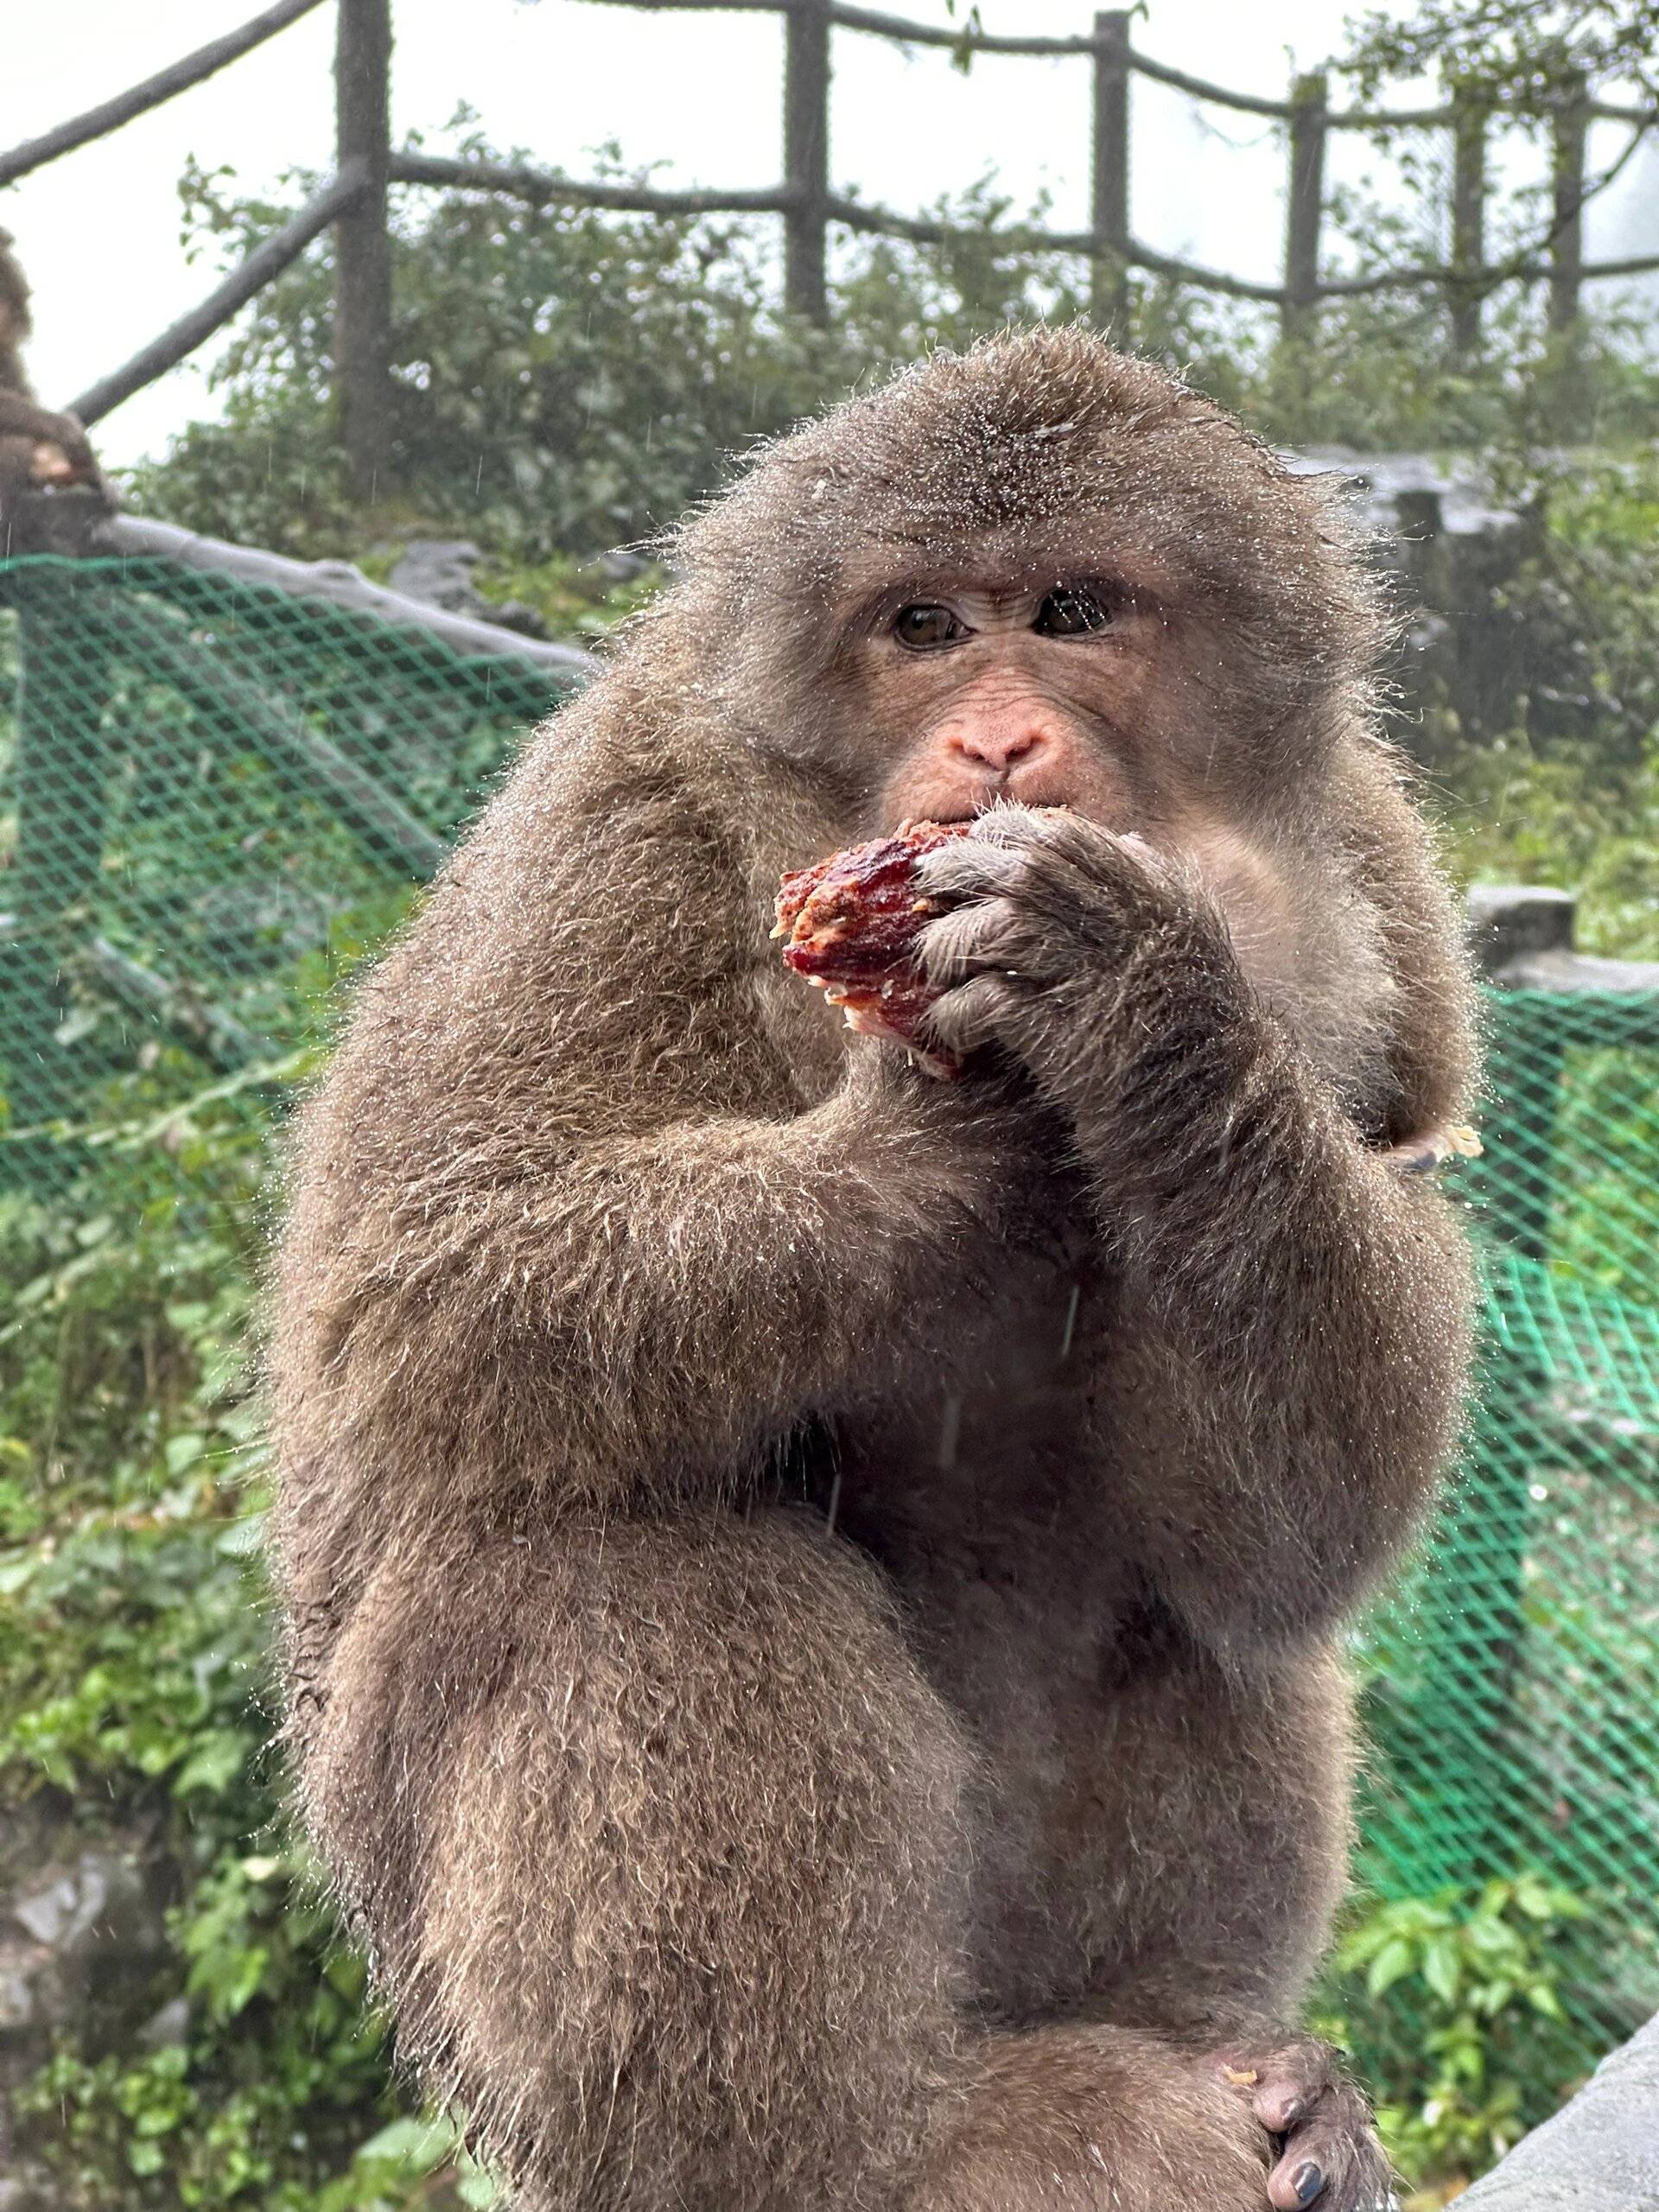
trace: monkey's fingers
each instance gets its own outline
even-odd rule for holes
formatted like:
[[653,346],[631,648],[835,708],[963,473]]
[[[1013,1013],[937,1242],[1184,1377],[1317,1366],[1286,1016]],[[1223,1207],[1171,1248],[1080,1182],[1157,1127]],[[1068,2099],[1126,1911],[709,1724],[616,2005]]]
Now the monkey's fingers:
[[925,853],[917,865],[917,881],[923,891],[931,896],[964,899],[987,898],[1010,890],[1024,878],[1027,864],[1022,853],[988,842],[977,834]]
[[1283,2135],[1300,2125],[1339,2080],[1337,2055],[1330,2044],[1313,2038],[1301,2038],[1268,2050],[1224,2054],[1222,2063],[1224,2078],[1249,2090],[1250,2104],[1257,2120],[1271,2133]]
[[1317,2039],[1301,2038],[1262,2050],[1232,2050],[1218,2055],[1222,2076],[1248,2100],[1255,2120],[1281,2146],[1268,2180],[1268,2201],[1280,2212],[1384,2212],[1391,2199],[1391,2177],[1363,2094],[1344,2078],[1335,2050]]
[[947,991],[929,1007],[918,1024],[917,1038],[927,1046],[962,1059],[984,1046],[995,1044],[1020,1052],[1027,1014],[1025,1001],[1014,980],[1000,973],[983,973]]
[[[1114,889],[1102,890],[1066,854],[1040,840],[995,844],[976,836],[927,856],[919,874],[927,896],[952,905],[943,923],[931,925],[921,933],[918,953],[936,982],[952,979],[931,968],[931,949],[938,944],[947,967],[982,931],[995,947],[995,963],[1016,971],[1027,982],[1057,982],[1084,967],[1117,959],[1134,935],[1134,927]],[[1037,810],[1007,809],[1009,818]],[[1003,810],[990,819],[1005,827]]]
[[955,907],[925,926],[918,936],[912,957],[931,983],[940,989],[948,988],[986,970],[1018,966],[1022,937],[1020,916],[1010,899],[994,896]]
[[1482,1141],[1472,1128],[1459,1125],[1430,1131],[1386,1148],[1382,1155],[1384,1164],[1395,1174],[1408,1177],[1432,1173],[1454,1158],[1474,1159],[1483,1156]]
[[1170,869],[1170,861],[1136,831],[1116,831],[1065,806],[996,805],[978,818],[974,826],[974,839],[995,848],[1046,854],[1074,865],[1090,875],[1126,882],[1141,883],[1160,880]]
[[1120,963],[1135,947],[1172,927],[1196,922],[1205,907],[1185,867],[1132,834],[1117,834],[1065,808],[996,807],[976,819],[972,835],[925,858],[918,874],[929,895],[966,899],[1002,896],[1018,905],[1052,954],[1051,972]]

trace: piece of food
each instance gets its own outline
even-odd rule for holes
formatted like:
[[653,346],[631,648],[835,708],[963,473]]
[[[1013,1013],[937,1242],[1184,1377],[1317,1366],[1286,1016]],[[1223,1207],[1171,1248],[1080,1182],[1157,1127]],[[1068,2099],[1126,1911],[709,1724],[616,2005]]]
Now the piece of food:
[[949,1078],[960,1072],[955,1056],[917,1043],[917,1024],[938,995],[912,957],[918,932],[940,907],[919,893],[917,864],[926,852],[969,830],[969,823],[906,822],[894,836],[861,843],[783,878],[773,936],[785,939],[785,963],[844,1009],[849,1025],[862,1033],[892,1037],[905,1044],[930,1073]]
[[1452,1158],[1476,1159],[1483,1157],[1484,1148],[1480,1138],[1472,1128],[1460,1125],[1438,1129],[1387,1148],[1382,1155],[1386,1164],[1396,1175],[1413,1176],[1433,1173]]

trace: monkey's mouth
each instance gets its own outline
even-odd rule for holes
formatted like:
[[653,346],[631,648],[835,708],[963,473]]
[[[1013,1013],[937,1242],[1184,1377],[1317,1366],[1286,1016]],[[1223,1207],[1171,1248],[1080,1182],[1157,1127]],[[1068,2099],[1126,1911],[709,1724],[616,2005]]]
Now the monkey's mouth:
[[[1001,786],[961,809],[936,808],[930,810],[928,821],[948,829],[970,825],[984,817],[1007,806],[1016,806],[1032,812],[1067,810],[1070,802],[1057,798],[1028,800],[1019,798]],[[897,834],[903,835],[906,824],[900,824]]]

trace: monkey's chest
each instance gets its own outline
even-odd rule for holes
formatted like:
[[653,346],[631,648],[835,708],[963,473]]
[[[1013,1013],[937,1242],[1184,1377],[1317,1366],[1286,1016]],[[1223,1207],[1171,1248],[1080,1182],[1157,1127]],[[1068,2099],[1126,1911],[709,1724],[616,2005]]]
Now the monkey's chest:
[[1090,1238],[1067,1223],[1057,1223],[1035,1252],[1011,1255],[993,1290],[963,1304],[948,1357],[921,1364],[886,1396],[842,1424],[839,1440],[840,1525],[903,1584],[931,1587],[939,1598],[976,1584],[1035,1591],[1046,1606],[1058,1579],[1076,1583],[1085,1606],[1116,1549],[1095,1408],[1116,1333],[1118,1287]]

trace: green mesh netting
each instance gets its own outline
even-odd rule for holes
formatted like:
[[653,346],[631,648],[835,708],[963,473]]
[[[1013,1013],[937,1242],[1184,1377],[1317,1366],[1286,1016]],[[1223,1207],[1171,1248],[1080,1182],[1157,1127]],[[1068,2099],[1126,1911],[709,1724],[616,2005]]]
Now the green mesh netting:
[[1532,1866],[1592,1896],[1596,1905],[1566,1999],[1577,2056],[1620,2041],[1659,2006],[1659,995],[1504,992],[1491,995],[1485,1157],[1463,1171],[1460,1184],[1476,1215],[1486,1286],[1479,1400],[1465,1459],[1427,1550],[1359,1637],[1373,1753],[1366,1779],[1363,1838],[1368,1873],[1383,1891],[1403,1895]]
[[[462,658],[428,635],[161,562],[73,563],[43,558],[1,563],[0,741],[6,846],[0,911],[0,1174],[64,1185],[86,1168],[61,1132],[95,1114],[102,1085],[163,1052],[195,1070],[256,1065],[321,1033],[336,969],[384,935],[523,734],[558,699],[560,677],[527,658]],[[1363,1856],[1371,1882],[1400,1896],[1537,1866],[1594,1898],[1568,1999],[1566,2056],[1581,2061],[1618,2040],[1659,2005],[1659,997],[1510,994],[1494,997],[1486,1159],[1458,1173],[1478,1221],[1488,1281],[1481,1402],[1461,1473],[1426,1553],[1357,1637],[1372,1751],[1364,1781]]]
[[30,1154],[16,1133],[80,1117],[100,1077],[145,1048],[194,1041],[211,1063],[226,1068],[277,1055],[315,1033],[335,967],[385,933],[514,748],[561,696],[559,672],[516,654],[463,658],[429,634],[163,561],[74,563],[41,556],[0,563],[0,742],[10,836],[0,899],[0,1112],[15,1141],[0,1150],[0,1173],[67,1175],[75,1167],[73,1147]]

